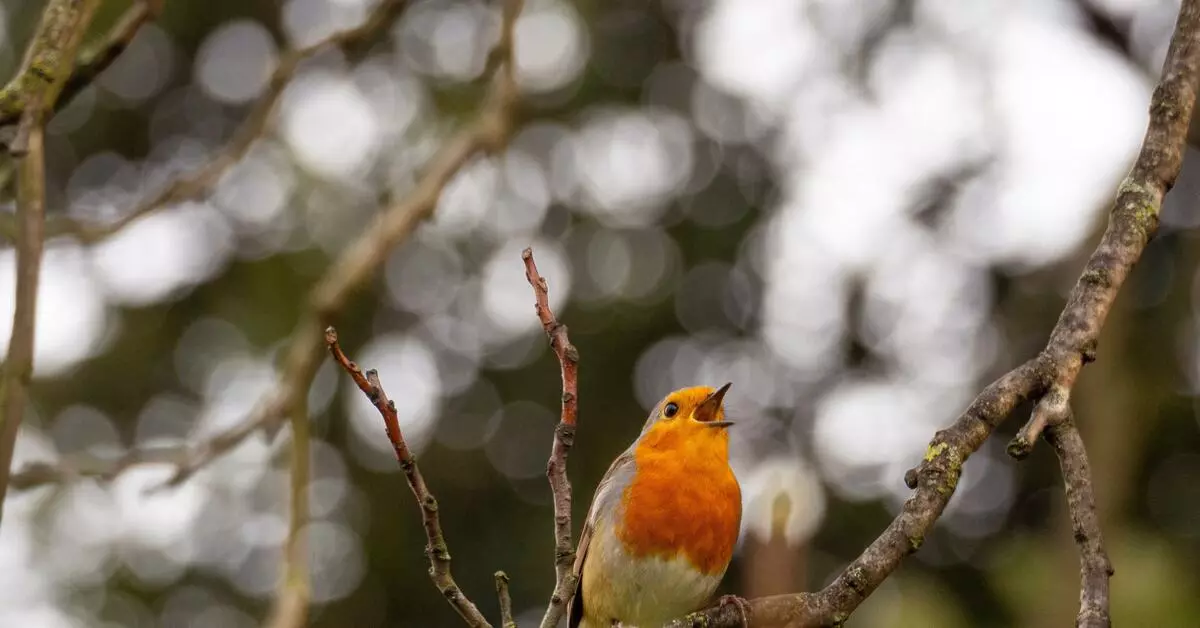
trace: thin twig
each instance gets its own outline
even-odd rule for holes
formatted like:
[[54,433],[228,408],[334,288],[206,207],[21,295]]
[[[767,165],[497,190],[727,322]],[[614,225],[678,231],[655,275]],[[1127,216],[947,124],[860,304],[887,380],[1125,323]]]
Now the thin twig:
[[[1046,399],[1033,419],[1044,426],[1058,413],[1059,392],[1064,405],[1082,365],[1094,359],[1097,338],[1118,291],[1157,228],[1161,201],[1178,176],[1200,76],[1200,0],[1184,0],[1164,65],[1162,79],[1153,94],[1147,131],[1134,167],[1119,188],[1106,232],[1087,263],[1042,353],[989,385],[952,426],[935,434],[920,465],[904,477],[913,492],[889,527],[829,585],[817,593],[784,594],[749,601],[750,623],[754,626],[839,626],[894,571],[906,556],[916,551],[954,493],[964,463],[1018,404],[1031,398]],[[740,627],[742,619],[736,609],[728,605],[702,611],[668,624],[676,628],[685,626]],[[1038,431],[1037,425],[1022,432],[1032,434]]]
[[[274,616],[282,619],[271,623],[273,628],[292,628],[301,622],[284,623],[286,609],[298,605],[288,601],[297,597],[307,598],[307,580],[304,562],[303,529],[307,519],[308,463],[308,432],[307,391],[316,372],[324,331],[341,308],[380,268],[393,248],[408,238],[420,223],[432,214],[445,187],[466,163],[479,152],[501,150],[510,135],[517,104],[518,90],[512,72],[504,70],[513,64],[512,36],[517,12],[506,10],[502,30],[510,34],[501,39],[510,45],[501,55],[505,62],[494,77],[484,104],[474,121],[439,149],[413,191],[407,198],[386,208],[340,256],[314,288],[308,302],[308,313],[303,316],[292,336],[280,392],[276,397],[285,409],[293,432],[291,482],[292,504],[284,567],[285,579]],[[275,416],[266,412],[261,426],[270,431],[276,428]],[[521,0],[508,0],[519,8]]]
[[500,608],[501,622],[501,628],[518,628],[513,616],[512,603],[508,585],[510,579],[504,571],[497,571],[494,575],[497,595]]
[[[411,490],[421,508],[422,520],[427,539],[426,552],[430,565],[430,576],[437,588],[469,626],[482,627],[491,626],[476,607],[459,588],[452,577],[450,567],[451,558],[440,526],[438,505],[436,500],[429,490],[416,462],[401,432],[396,406],[387,396],[380,383],[378,373],[374,370],[363,371],[347,357],[340,347],[336,330],[330,326],[325,332],[325,342],[333,358],[351,377],[360,390],[366,395],[382,416],[387,436],[391,443],[400,467],[404,472]],[[498,587],[502,573],[496,575]]]
[[1109,612],[1109,578],[1113,572],[1104,544],[1096,508],[1092,478],[1084,443],[1069,410],[1063,418],[1047,426],[1044,436],[1058,455],[1075,540],[1080,553],[1080,607],[1076,622],[1077,628],[1108,628],[1111,624]]
[[549,305],[547,281],[539,274],[531,248],[526,248],[522,253],[527,279],[535,294],[535,310],[560,365],[562,381],[562,404],[560,421],[555,430],[551,453],[547,466],[547,473],[553,496],[556,583],[547,610],[541,623],[541,628],[554,628],[559,623],[576,588],[576,578],[572,571],[575,553],[572,541],[571,511],[572,501],[571,487],[566,471],[567,459],[574,440],[578,410],[578,351],[569,341],[566,326],[558,322]]

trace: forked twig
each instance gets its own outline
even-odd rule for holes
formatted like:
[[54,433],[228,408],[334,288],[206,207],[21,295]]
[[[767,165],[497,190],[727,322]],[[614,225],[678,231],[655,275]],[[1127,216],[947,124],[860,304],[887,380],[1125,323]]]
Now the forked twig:
[[469,626],[480,628],[491,626],[480,612],[461,590],[453,579],[450,567],[451,559],[441,528],[437,501],[431,493],[407,444],[400,429],[396,406],[388,397],[381,385],[378,374],[375,370],[363,371],[347,357],[340,347],[336,330],[330,326],[325,332],[325,342],[333,358],[351,377],[355,383],[378,410],[383,420],[387,436],[392,445],[396,458],[421,509],[422,521],[427,539],[426,552],[430,565],[430,576],[437,588]]

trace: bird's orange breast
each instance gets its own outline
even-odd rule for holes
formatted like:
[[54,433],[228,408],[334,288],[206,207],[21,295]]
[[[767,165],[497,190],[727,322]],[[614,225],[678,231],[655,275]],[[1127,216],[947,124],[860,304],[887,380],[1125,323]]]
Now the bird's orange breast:
[[617,532],[627,552],[635,557],[659,557],[668,559],[681,554],[698,570],[705,574],[721,574],[726,568],[732,555],[740,527],[741,509],[740,488],[727,461],[727,438],[686,439],[675,442],[663,442],[677,435],[668,433],[656,434],[652,432],[635,450],[636,471],[623,496],[623,514]]

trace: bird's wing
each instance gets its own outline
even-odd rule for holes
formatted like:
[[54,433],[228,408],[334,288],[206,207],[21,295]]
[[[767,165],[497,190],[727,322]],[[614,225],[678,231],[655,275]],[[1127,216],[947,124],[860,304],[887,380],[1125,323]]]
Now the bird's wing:
[[616,512],[617,502],[632,476],[635,466],[633,445],[615,459],[599,483],[596,490],[580,536],[572,571],[577,581],[576,589],[568,605],[568,628],[578,628],[582,620],[584,610],[583,605],[583,569],[593,533],[601,513],[612,514]]

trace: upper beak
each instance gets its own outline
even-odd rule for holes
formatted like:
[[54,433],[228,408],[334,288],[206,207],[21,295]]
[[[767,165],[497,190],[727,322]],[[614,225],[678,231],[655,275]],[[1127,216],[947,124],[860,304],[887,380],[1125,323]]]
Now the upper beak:
[[733,422],[724,420],[720,421],[715,420],[722,406],[723,398],[728,390],[731,386],[731,382],[724,385],[712,393],[703,401],[697,407],[694,414],[694,418],[709,427],[720,428],[724,428],[733,424]]

